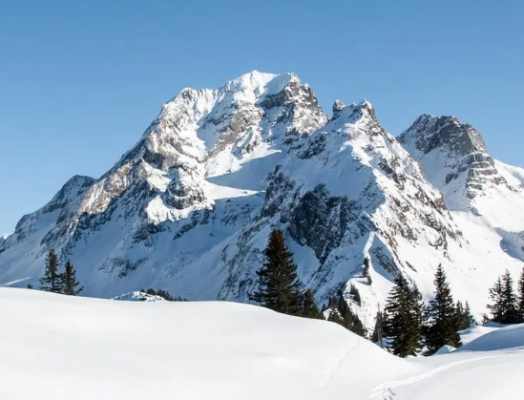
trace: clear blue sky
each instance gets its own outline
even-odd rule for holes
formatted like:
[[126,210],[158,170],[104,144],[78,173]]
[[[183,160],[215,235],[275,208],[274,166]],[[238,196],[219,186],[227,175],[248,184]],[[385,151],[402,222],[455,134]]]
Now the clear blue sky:
[[11,232],[20,216],[43,206],[74,173],[98,177],[134,144],[164,103],[184,87],[217,87],[226,81],[254,69],[266,72],[295,72],[315,90],[323,107],[329,110],[335,98],[350,102],[366,98],[375,105],[380,123],[393,134],[401,133],[420,113],[453,114],[477,127],[485,136],[490,151],[495,157],[512,164],[523,165],[524,125],[524,1],[450,0],[429,1],[413,0],[338,1],[288,0],[210,0],[206,1],[132,0],[1,0],[0,10],[0,232]]

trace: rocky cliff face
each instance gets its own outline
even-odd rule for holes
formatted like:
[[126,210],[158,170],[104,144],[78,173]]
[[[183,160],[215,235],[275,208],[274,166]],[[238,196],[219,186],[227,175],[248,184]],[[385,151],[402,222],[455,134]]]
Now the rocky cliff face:
[[[459,285],[460,297],[468,299],[483,312],[485,295],[477,301],[468,294],[477,288],[486,289],[491,275],[480,281],[472,266],[485,265],[490,258],[472,256],[476,238],[466,235],[446,196],[450,182],[462,182],[467,200],[479,196],[485,186],[505,186],[516,196],[515,182],[524,182],[524,172],[498,163],[488,156],[481,136],[474,129],[452,118],[421,116],[399,141],[379,125],[373,105],[366,101],[347,105],[337,99],[331,119],[323,113],[311,88],[292,74],[276,75],[254,72],[236,79],[215,90],[185,89],[162,107],[160,113],[133,148],[99,179],[76,177],[69,181],[50,203],[20,221],[14,234],[0,242],[0,280],[26,286],[29,282],[36,284],[42,273],[45,254],[52,247],[75,264],[87,295],[112,297],[144,287],[161,288],[188,299],[222,299],[246,301],[255,284],[270,230],[277,226],[285,231],[304,286],[313,289],[320,302],[351,283],[361,291],[362,306],[353,306],[368,326],[372,326],[374,312],[385,300],[395,274],[402,273],[429,297],[435,268],[443,262]],[[489,251],[519,268],[521,260],[502,251],[496,235]],[[443,163],[431,170],[431,156]],[[370,279],[363,276],[363,265],[368,263]]]
[[418,161],[422,164],[430,181],[447,195],[450,205],[457,206],[463,195],[470,200],[483,195],[489,188],[501,185],[507,186],[506,179],[500,174],[495,165],[495,161],[487,152],[486,146],[481,134],[470,125],[462,123],[455,117],[449,116],[435,117],[428,115],[421,115],[409,129],[400,135],[399,140],[414,157]]

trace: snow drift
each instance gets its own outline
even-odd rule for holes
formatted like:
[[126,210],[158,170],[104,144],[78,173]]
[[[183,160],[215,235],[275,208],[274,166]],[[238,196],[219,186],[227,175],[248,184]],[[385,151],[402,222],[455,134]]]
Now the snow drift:
[[[498,337],[481,337],[476,341],[483,351],[460,351],[445,355],[405,360],[392,356],[373,344],[330,322],[291,317],[253,306],[223,302],[154,302],[114,301],[57,295],[33,290],[0,288],[0,399],[5,400],[42,400],[53,399],[84,400],[101,399],[108,400],[158,398],[197,400],[264,400],[379,399],[482,399],[521,399],[521,377],[524,372],[524,349],[509,346],[522,346],[522,327],[498,331]],[[509,343],[505,332],[512,332],[512,337],[521,337],[520,342]],[[481,341],[490,343],[491,352]]]

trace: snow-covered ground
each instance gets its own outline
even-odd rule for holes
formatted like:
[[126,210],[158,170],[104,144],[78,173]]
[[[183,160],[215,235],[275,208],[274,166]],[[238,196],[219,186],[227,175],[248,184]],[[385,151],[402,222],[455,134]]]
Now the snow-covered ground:
[[165,398],[189,400],[346,399],[447,399],[522,399],[522,376],[524,372],[524,326],[496,329],[470,342],[463,350],[438,356],[405,360],[394,357],[367,341],[332,323],[284,316],[259,307],[223,302],[131,302],[69,297],[21,289],[0,288],[0,400],[87,399],[124,400]]

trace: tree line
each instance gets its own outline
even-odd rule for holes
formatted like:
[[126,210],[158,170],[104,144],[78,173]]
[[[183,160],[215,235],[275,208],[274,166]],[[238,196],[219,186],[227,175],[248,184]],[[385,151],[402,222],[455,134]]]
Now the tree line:
[[[375,320],[375,326],[370,338],[375,343],[385,344],[392,353],[401,357],[421,354],[432,355],[445,345],[456,347],[462,346],[459,332],[472,326],[475,322],[468,303],[455,302],[443,267],[439,264],[434,279],[435,291],[432,300],[426,305],[418,288],[408,282],[400,272],[395,278],[394,285],[389,294],[383,311],[378,311]],[[317,306],[312,289],[303,290],[293,259],[293,255],[286,246],[283,232],[275,228],[271,233],[264,253],[266,261],[257,273],[257,289],[248,297],[252,302],[281,313],[307,318],[327,320],[336,323],[365,338],[367,333],[363,323],[352,309],[347,300],[354,304],[361,305],[360,293],[354,285],[350,285],[349,292],[345,294],[341,289],[329,299],[328,305],[321,309]],[[524,323],[524,269],[518,282],[518,292],[515,294],[513,278],[508,270],[499,278],[489,292],[490,302],[487,306],[492,316],[484,316],[484,324],[490,321],[502,324]],[[78,295],[83,290],[76,278],[76,271],[69,259],[61,272],[59,260],[54,250],[50,250],[46,258],[44,274],[40,281],[42,290],[69,295]],[[169,301],[186,301],[182,298],[174,296],[163,290],[148,289],[141,291],[153,295],[157,295]],[[369,273],[369,260],[365,258],[363,276],[367,278],[367,283],[371,284]]]
[[[392,353],[401,357],[414,356],[419,354],[432,355],[444,346],[460,347],[462,344],[459,332],[468,328],[476,323],[472,315],[469,303],[455,302],[443,267],[439,264],[434,279],[435,290],[432,300],[426,305],[418,288],[408,282],[401,273],[396,276],[393,289],[389,293],[384,310],[377,313],[374,329],[370,337],[373,342],[384,343]],[[358,316],[351,308],[347,300],[360,306],[361,300],[360,295],[355,286],[351,285],[347,294],[339,290],[335,296],[331,297],[327,308],[320,310],[316,303],[312,290],[300,291],[302,285],[298,277],[297,268],[292,259],[293,254],[286,248],[283,231],[276,229],[271,232],[267,246],[264,251],[266,262],[256,274],[258,278],[256,291],[250,296],[250,300],[260,305],[281,313],[308,318],[323,319],[326,313],[328,321],[334,322],[361,336],[366,337],[366,330]],[[499,278],[490,292],[491,303],[487,306],[493,316],[484,316],[485,322],[491,321],[503,324],[508,324],[524,322],[524,269],[518,284],[518,294],[514,294],[512,277],[508,271]],[[370,285],[369,268],[369,259],[364,260],[364,275]]]
[[[460,347],[462,345],[459,332],[476,324],[467,301],[464,305],[460,301],[455,304],[443,266],[439,265],[434,279],[435,290],[433,298],[427,306],[423,303],[421,295],[417,288],[409,284],[405,278],[399,274],[395,280],[395,284],[388,297],[384,311],[377,313],[375,328],[371,339],[376,342],[387,341],[390,349],[394,354],[402,357],[419,355],[423,350],[423,355],[432,355],[444,346]],[[509,271],[499,278],[490,292],[491,303],[487,306],[491,313],[491,317],[484,316],[484,324],[490,321],[505,324],[524,323],[524,269],[518,284],[518,295],[514,294],[513,281]]]

